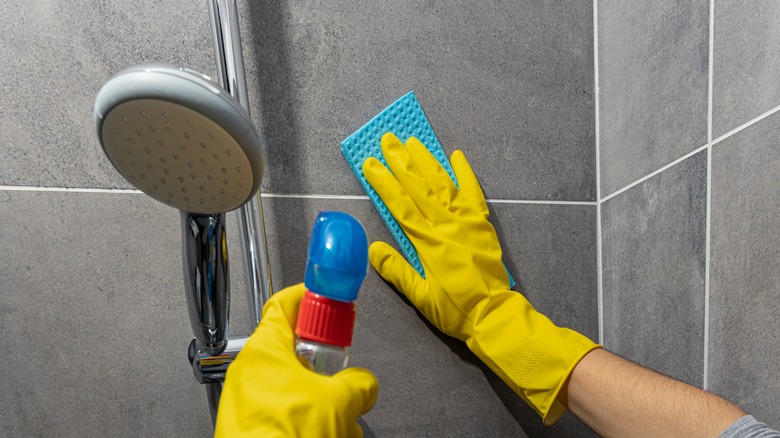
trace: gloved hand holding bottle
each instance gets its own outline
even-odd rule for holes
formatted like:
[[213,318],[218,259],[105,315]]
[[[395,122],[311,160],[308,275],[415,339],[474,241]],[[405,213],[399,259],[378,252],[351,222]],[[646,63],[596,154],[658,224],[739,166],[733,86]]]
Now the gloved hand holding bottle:
[[369,260],[380,275],[408,297],[429,321],[446,334],[461,340],[509,386],[543,417],[545,424],[552,424],[567,410],[557,397],[572,370],[587,353],[599,346],[578,332],[556,326],[545,316],[537,312],[521,294],[510,290],[508,275],[502,262],[502,251],[495,230],[488,220],[488,207],[477,180],[461,150],[452,154],[451,163],[459,184],[458,188],[438,161],[419,140],[410,137],[405,146],[394,134],[388,133],[382,137],[382,150],[389,169],[372,156],[362,164],[365,177],[384,202],[418,252],[425,274],[425,279],[391,246],[383,242],[374,242],[369,248]]
[[261,322],[236,359],[228,369],[219,407],[215,437],[235,437],[246,436],[259,437],[316,436],[361,437],[363,432],[356,420],[372,408],[378,397],[378,381],[370,371],[360,368],[348,368],[331,376],[315,373],[305,366],[295,354],[295,327],[301,300],[306,290],[305,284],[298,284],[274,294],[264,307]]

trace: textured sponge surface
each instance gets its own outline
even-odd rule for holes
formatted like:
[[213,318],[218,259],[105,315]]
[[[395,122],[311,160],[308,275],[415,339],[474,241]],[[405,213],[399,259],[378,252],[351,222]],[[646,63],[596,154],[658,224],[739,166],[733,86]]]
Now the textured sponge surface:
[[[393,132],[404,144],[409,137],[416,137],[429,149],[457,185],[457,179],[443,149],[413,91],[411,91],[386,108],[353,134],[341,142],[341,151],[343,155],[393,236],[408,262],[424,277],[424,271],[418,255],[414,247],[384,203],[367,181],[362,171],[362,163],[369,157],[375,157],[387,166],[381,150],[381,137],[388,132]],[[510,288],[515,283],[510,274]]]
[[375,157],[386,165],[381,149],[381,138],[387,132],[393,132],[404,144],[409,137],[416,137],[428,148],[456,183],[456,177],[438,140],[413,91],[408,93],[389,106],[341,143],[341,151],[356,176],[390,231],[407,260],[424,277],[424,272],[416,250],[378,195],[368,183],[362,171],[362,163],[369,157]]

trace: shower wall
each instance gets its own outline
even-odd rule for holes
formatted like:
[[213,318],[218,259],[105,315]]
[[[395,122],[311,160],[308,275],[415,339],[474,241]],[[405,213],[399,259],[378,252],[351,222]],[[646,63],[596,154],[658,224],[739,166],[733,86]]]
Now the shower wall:
[[[778,422],[778,349],[771,330],[780,303],[775,261],[778,199],[771,189],[777,161],[771,135],[780,128],[778,115],[768,114],[779,104],[780,88],[774,80],[780,9],[772,4],[716,2],[712,27],[710,4],[609,1],[585,2],[353,2],[238,2],[252,115],[267,142],[266,173],[262,188],[273,282],[276,289],[302,281],[308,233],[319,209],[338,209],[359,217],[372,240],[393,241],[338,150],[339,142],[407,91],[414,90],[446,152],[463,149],[482,184],[518,291],[558,324],[571,327],[631,359],[729,397],[765,421]],[[144,62],[177,63],[211,75],[215,72],[206,2],[154,1],[38,0],[0,11],[5,28],[0,37],[0,263],[0,372],[0,436],[210,436],[211,427],[204,390],[192,377],[185,351],[191,337],[181,280],[178,213],[137,192],[116,173],[100,151],[92,125],[91,104],[101,85],[121,68]],[[459,342],[442,335],[371,269],[361,292],[352,361],[375,372],[382,386],[376,407],[360,421],[367,436],[594,436],[571,414],[550,429]],[[232,228],[233,335],[250,333],[236,231]]]
[[777,79],[780,66],[776,56],[780,42],[780,5],[771,1],[649,2],[599,0],[598,5],[598,116],[600,248],[604,346],[637,362],[726,397],[771,426],[780,428],[780,349],[776,327],[780,310],[780,277],[777,270],[780,199],[774,183],[780,174],[778,145],[780,90]]

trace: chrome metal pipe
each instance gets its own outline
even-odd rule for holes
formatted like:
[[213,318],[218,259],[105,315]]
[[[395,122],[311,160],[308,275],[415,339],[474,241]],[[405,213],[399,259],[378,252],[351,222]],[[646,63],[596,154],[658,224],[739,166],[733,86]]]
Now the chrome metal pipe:
[[239,352],[240,353],[249,337],[236,337],[234,338],[229,338],[228,343],[224,351],[218,355],[210,355],[202,350],[199,350],[195,339],[190,345],[188,353],[189,359],[192,365],[195,378],[199,383],[208,384],[223,382],[228,367],[235,359]]
[[200,349],[214,356],[221,354],[227,346],[229,303],[229,269],[225,228],[225,214],[206,215],[181,211],[182,245],[182,254],[186,299],[193,332]]
[[[262,307],[271,295],[272,287],[260,191],[253,198],[236,210],[238,234],[243,255],[250,312],[255,324],[260,322]],[[239,27],[236,0],[208,0],[209,12],[217,70],[218,83],[235,98],[245,110],[250,113]],[[203,334],[212,332],[197,325],[196,321],[202,320],[202,312],[194,316],[201,319],[193,319],[193,308],[200,309],[196,306],[190,305],[190,314],[196,339],[190,344],[189,358],[197,381],[207,385],[207,394],[213,424],[216,424],[219,401],[227,368],[241,350],[247,338],[227,339],[227,319],[225,319],[224,336],[224,343],[217,347],[212,343],[203,343],[199,337],[209,339]],[[229,286],[226,273],[225,304],[225,311],[229,308]],[[227,273],[226,243],[223,239],[222,247],[225,252],[224,266]],[[188,292],[188,296],[200,296]],[[181,222],[184,230],[184,215]],[[222,234],[224,240],[224,227]]]
[[[270,298],[272,287],[262,207],[262,200],[258,191],[257,196],[236,210],[239,236],[244,257],[244,270],[246,275],[250,310],[255,324],[259,323],[263,305]],[[242,107],[249,113],[249,104],[239,26],[236,0],[209,0],[209,11],[216,62],[218,83],[227,91],[238,100]]]

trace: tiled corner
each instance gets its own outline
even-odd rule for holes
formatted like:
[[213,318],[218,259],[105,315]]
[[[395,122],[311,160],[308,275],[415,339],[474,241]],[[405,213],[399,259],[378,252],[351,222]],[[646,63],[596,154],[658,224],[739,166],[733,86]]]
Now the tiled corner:
[[215,70],[206,2],[170,1],[97,2],[45,0],[0,9],[0,20],[4,23],[0,38],[0,133],[4,144],[0,151],[0,185],[78,187],[128,187],[128,183],[115,172],[100,150],[93,124],[94,99],[103,83],[120,70],[140,63],[174,63],[212,74]]
[[242,20],[252,112],[268,143],[268,176],[263,182],[264,191],[274,193],[364,194],[340,153],[340,142],[401,96],[414,90],[446,152],[463,149],[475,168],[489,197],[503,199],[595,200],[595,172],[592,2],[570,2],[565,5],[503,2],[458,3],[426,2],[362,2],[353,0],[335,4],[323,1],[297,3],[251,2]]
[[780,4],[770,0],[759,0],[746,3],[720,0],[715,0],[714,15],[713,95],[713,138],[716,138],[760,115],[780,105],[780,83],[777,79],[780,72],[780,60],[777,56],[777,48],[780,44],[780,27],[777,22],[780,15]]
[[777,334],[777,323],[780,312],[780,274],[777,267],[780,256],[780,218],[777,207],[780,203],[780,193],[777,189],[777,181],[780,176],[780,154],[776,139],[780,137],[780,115],[775,114],[713,146],[712,153],[711,273],[710,284],[709,388],[738,404],[757,418],[775,428],[780,428],[780,349]]
[[186,352],[191,335],[182,283],[178,213],[142,195],[126,195],[0,191],[0,276],[3,292],[0,296],[0,327],[2,331],[0,372],[6,377],[0,379],[0,436],[106,436],[125,437],[148,436],[207,436],[212,433],[205,390],[194,380]]
[[705,150],[605,202],[602,207],[603,306],[604,342],[608,349],[637,363],[697,386],[703,385],[706,200],[707,155]]
[[707,2],[645,1],[606,0],[598,2],[598,19],[600,159],[601,195],[606,196],[707,143],[709,20],[709,6]]

